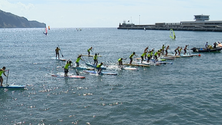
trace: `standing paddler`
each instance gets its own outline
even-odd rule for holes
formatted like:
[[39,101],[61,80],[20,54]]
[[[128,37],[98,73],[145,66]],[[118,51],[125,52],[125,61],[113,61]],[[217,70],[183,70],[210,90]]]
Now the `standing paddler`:
[[55,50],[56,56],[56,60],[58,56],[58,60],[59,58],[59,54],[60,48],[58,46]]
[[128,64],[132,64],[133,58],[133,57],[135,54],[135,52],[134,52],[129,56],[130,60],[130,63]]
[[165,52],[165,56],[167,56],[169,47],[169,44],[166,48]]
[[148,63],[151,58],[151,51],[149,51],[147,55],[147,59],[148,57],[147,61]]
[[86,51],[88,52],[88,56],[90,56],[90,51],[92,51],[92,47],[91,47]]
[[146,54],[147,52],[145,50],[144,52],[141,56],[141,64],[145,57],[146,60]]
[[100,74],[101,74],[102,68],[101,66],[104,64],[102,62],[96,66],[97,70],[97,73]]
[[163,43],[162,48],[162,55],[164,55],[164,49],[165,47]]
[[83,56],[81,55],[79,55],[76,60],[76,67],[79,67],[79,61],[84,59],[80,58]]
[[184,54],[185,56],[186,52],[188,45],[186,45],[184,49]]
[[98,56],[96,52],[93,58],[94,60],[94,65],[97,66],[98,62]]
[[6,67],[2,67],[4,68],[0,69],[0,78],[1,86],[2,88],[3,79],[2,74],[5,74],[3,75],[7,77],[5,73]]
[[71,66],[72,62],[73,61],[68,60],[65,66],[64,67],[64,76],[67,77],[69,75],[67,75],[69,71],[69,67]]

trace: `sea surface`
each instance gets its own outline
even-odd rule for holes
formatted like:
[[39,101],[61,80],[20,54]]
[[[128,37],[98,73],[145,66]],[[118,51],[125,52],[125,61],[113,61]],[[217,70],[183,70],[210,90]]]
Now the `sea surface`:
[[[138,67],[138,71],[120,70],[115,68],[118,58],[128,58],[124,62],[129,64],[129,57],[134,51],[139,58],[144,49],[149,45],[149,50],[153,49],[157,50],[161,48],[163,44],[170,46],[170,54],[178,46],[184,47],[185,45],[189,45],[189,49],[193,47],[203,47],[207,41],[210,44],[222,41],[222,33],[216,32],[174,31],[177,37],[176,40],[171,40],[169,36],[171,31],[139,30],[119,30],[115,28],[82,28],[81,31],[74,28],[54,28],[52,27],[47,36],[43,34],[44,29],[0,29],[0,69],[4,66],[10,70],[8,79],[3,76],[5,83],[20,85],[26,85],[27,89],[23,90],[0,89],[0,125],[7,125],[93,125],[196,125],[222,124],[222,53],[201,53],[201,57],[179,58],[166,61],[174,63],[158,66],[152,66],[149,68]],[[62,73],[65,62],[55,60],[55,49],[58,45],[61,48],[60,57],[71,60],[74,62],[79,54],[87,54],[87,49],[92,46],[93,50],[92,54],[99,53],[102,57],[98,58],[99,62],[103,62],[107,67],[107,71],[116,72],[118,76],[100,75],[89,75],[80,70],[80,75],[87,77],[84,79],[72,79],[51,77],[51,74]],[[93,57],[83,57],[84,61],[80,60],[80,66],[85,66],[84,62],[93,62]],[[70,69],[70,73],[75,74],[75,70]],[[192,53],[190,49],[188,53]]]

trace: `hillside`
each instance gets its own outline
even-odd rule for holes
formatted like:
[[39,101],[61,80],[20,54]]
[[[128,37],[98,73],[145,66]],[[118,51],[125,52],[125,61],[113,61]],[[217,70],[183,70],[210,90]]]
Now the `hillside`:
[[1,10],[0,11],[0,28],[42,28],[46,27],[46,24],[45,23],[41,23],[36,21],[30,21],[23,17],[20,17],[15,15],[11,13],[5,12]]

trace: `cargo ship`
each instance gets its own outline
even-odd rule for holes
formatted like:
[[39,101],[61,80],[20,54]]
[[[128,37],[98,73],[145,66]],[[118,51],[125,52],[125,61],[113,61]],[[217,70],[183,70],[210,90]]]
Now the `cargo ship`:
[[156,23],[152,25],[136,25],[132,23],[126,23],[126,21],[125,20],[122,24],[120,23],[118,28],[117,29],[137,30],[171,30],[169,29],[184,31],[209,31],[218,32],[222,32],[222,20],[218,20],[212,21],[209,20],[209,15],[194,15],[194,17],[195,21],[182,21],[178,23]]

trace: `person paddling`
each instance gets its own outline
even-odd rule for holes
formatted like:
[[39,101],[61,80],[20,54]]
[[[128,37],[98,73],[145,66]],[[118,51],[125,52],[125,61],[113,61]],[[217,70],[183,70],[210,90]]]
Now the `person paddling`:
[[58,56],[58,60],[59,58],[59,54],[60,48],[58,46],[55,50],[56,54],[56,60]]
[[90,56],[90,51],[92,51],[92,47],[91,47],[86,51],[88,52],[88,56]]
[[178,50],[178,54],[179,56],[182,50],[182,47],[181,46]]
[[149,51],[147,55],[147,59],[148,57],[147,61],[148,63],[151,58],[151,51]]
[[2,67],[4,68],[0,69],[0,78],[1,86],[2,88],[3,80],[2,74],[5,74],[3,75],[7,77],[5,73],[6,67]]
[[128,64],[132,64],[133,58],[133,57],[135,54],[135,52],[134,52],[129,56],[130,60],[130,63]]
[[165,56],[167,56],[169,47],[169,45],[168,45],[165,50]]
[[174,51],[175,53],[175,57],[177,54],[177,52],[179,48],[179,45]]
[[186,52],[188,45],[186,45],[184,49],[184,54],[185,56]]
[[80,58],[83,56],[81,55],[79,55],[76,60],[76,67],[79,67],[79,61],[84,59]]
[[69,71],[69,67],[71,66],[72,62],[73,61],[68,60],[65,66],[64,67],[64,76],[67,77],[69,75],[67,75]]
[[141,56],[141,64],[143,60],[144,62],[144,57],[146,60],[146,54],[147,52],[145,50],[144,52]]
[[97,70],[97,73],[100,74],[101,74],[102,68],[100,67],[104,64],[102,62],[96,66]]
[[94,58],[94,65],[97,66],[98,62],[98,56],[96,52],[93,58]]

